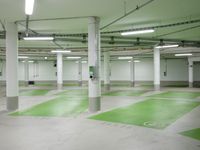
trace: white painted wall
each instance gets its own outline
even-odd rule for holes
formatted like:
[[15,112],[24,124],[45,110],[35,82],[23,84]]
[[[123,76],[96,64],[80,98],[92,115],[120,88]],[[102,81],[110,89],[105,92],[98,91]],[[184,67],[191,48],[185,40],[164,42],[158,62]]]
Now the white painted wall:
[[[166,59],[168,60],[161,59],[161,80],[164,81],[187,81],[188,79],[188,63],[187,59]],[[48,81],[50,80],[55,81],[56,79],[56,67],[54,67],[54,61],[38,61],[38,65],[34,63],[29,63],[29,76],[30,80],[40,81]],[[142,61],[139,63],[135,63],[135,73],[136,81],[152,81],[153,79],[153,59],[151,58],[146,58],[144,59],[139,59]],[[122,61],[118,60],[116,61],[112,61],[111,64],[111,80],[126,81],[130,81],[130,63],[127,61]],[[64,69],[63,74],[63,79],[68,81],[73,80],[77,80],[78,78],[78,64],[74,61],[64,61],[63,66]],[[200,81],[200,63],[198,63],[194,65],[194,80],[196,81]],[[20,62],[19,63],[19,80],[24,80],[24,63]],[[86,63],[87,64],[82,64],[83,66],[83,70],[82,74],[83,76],[83,80],[88,80],[88,64]],[[2,62],[0,60],[0,68],[3,72],[2,76],[0,76],[0,80],[5,80],[5,62],[3,62],[3,66],[2,67]],[[102,75],[101,79],[103,80],[103,63],[101,64],[102,68],[101,75]],[[164,72],[167,68],[167,76],[164,76]]]

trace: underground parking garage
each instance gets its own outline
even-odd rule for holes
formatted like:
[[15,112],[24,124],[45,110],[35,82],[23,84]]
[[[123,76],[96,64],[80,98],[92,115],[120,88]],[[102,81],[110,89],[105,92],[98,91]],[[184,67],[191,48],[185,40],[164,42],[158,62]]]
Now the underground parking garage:
[[0,0],[0,150],[67,150],[120,150],[124,149],[149,150],[199,150],[200,144],[200,38],[200,13],[199,9],[200,1],[196,0],[133,0],[75,0],[41,0],[22,0],[18,1],[6,0]]

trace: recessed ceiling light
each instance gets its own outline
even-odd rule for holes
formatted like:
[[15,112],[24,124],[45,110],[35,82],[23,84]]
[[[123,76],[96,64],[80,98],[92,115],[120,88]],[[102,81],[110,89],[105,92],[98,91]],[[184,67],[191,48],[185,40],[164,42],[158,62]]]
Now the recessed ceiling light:
[[48,57],[44,57],[45,60],[49,58]]
[[192,54],[190,53],[185,53],[181,54],[175,54],[175,56],[192,56]]
[[159,49],[162,48],[174,48],[180,46],[176,44],[174,45],[168,45],[158,46],[154,47]]
[[132,59],[132,57],[127,56],[129,57],[119,57],[117,58],[121,60]]
[[28,15],[32,15],[34,6],[34,0],[25,0],[25,14]]
[[50,41],[54,39],[54,37],[25,37],[22,39],[26,40],[31,41]]
[[149,29],[145,30],[140,30],[127,32],[122,32],[121,35],[123,36],[130,35],[143,34],[148,33],[152,33],[156,30],[152,29]]
[[68,50],[53,50],[50,52],[55,53],[70,53],[72,51]]

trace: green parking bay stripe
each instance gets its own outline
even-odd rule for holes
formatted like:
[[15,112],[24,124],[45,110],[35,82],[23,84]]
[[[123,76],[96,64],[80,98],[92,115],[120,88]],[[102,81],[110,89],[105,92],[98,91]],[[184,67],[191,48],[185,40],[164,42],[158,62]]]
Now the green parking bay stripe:
[[50,90],[42,89],[38,89],[34,90],[27,90],[20,92],[20,96],[43,96],[47,94]]
[[197,129],[193,129],[188,131],[181,132],[180,134],[194,139],[200,140],[200,128],[195,128]]
[[74,98],[61,96],[52,100],[36,105],[30,108],[23,111],[20,111],[9,114],[12,116],[29,116],[54,117],[61,117],[76,116],[80,114],[81,113],[86,111],[88,107],[88,100],[87,98],[75,97]]
[[162,93],[158,94],[152,95],[149,97],[153,97],[166,98],[181,98],[188,99],[200,97],[200,92],[187,92],[173,91],[169,91],[167,92]]
[[126,91],[128,90],[124,91],[112,91],[105,94],[103,95],[106,96],[139,96],[145,93],[146,92],[148,91],[142,90],[133,90],[135,91],[131,90]]
[[151,99],[147,99],[147,100],[130,105],[125,107],[119,108],[106,112],[90,117],[90,119],[105,121],[119,123],[134,125],[158,129],[163,129],[165,128],[182,116],[190,111],[194,108],[200,105],[200,102],[183,101],[179,100],[169,100]]

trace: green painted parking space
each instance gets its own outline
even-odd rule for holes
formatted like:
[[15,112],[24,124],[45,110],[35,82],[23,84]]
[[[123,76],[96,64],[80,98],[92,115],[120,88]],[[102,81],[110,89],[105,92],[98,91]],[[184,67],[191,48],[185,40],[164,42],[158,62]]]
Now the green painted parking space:
[[9,115],[16,116],[29,116],[54,117],[60,117],[75,116],[87,110],[88,106],[88,102],[87,98],[74,98],[72,99],[65,97],[62,96],[49,101],[32,107],[23,111],[21,111],[15,112]]
[[47,94],[50,90],[44,89],[37,89],[33,90],[25,90],[20,92],[20,96],[43,96]]
[[68,90],[61,92],[60,92],[55,95],[62,96],[75,97],[79,96],[83,97],[87,97],[88,95],[88,90],[86,89],[77,89],[79,90],[75,89],[77,90]]
[[181,132],[180,134],[194,139],[200,140],[200,128],[195,128],[197,129],[193,129],[188,131]]
[[142,126],[145,127],[159,129],[163,129],[165,128],[182,116],[190,111],[194,108],[200,105],[200,102],[183,101],[179,100],[171,100],[151,99],[147,99],[147,100],[130,105],[126,107],[119,108],[106,112],[90,117],[90,119],[119,123],[134,125]]
[[146,92],[148,91],[142,90],[126,90],[122,91],[124,90],[120,90],[118,91],[112,91],[104,94],[104,96],[140,96]]
[[25,110],[20,111],[9,114],[12,116],[31,116],[50,117],[61,117],[76,116],[83,112],[87,111],[88,107],[88,101],[87,94],[87,90],[69,90],[57,94],[56,93],[57,97],[53,99],[48,101],[34,106]]
[[200,97],[200,92],[187,92],[183,91],[185,92],[175,91],[170,91],[162,93],[153,95],[149,96],[151,97],[166,98],[180,98],[187,99],[191,99],[195,98]]

